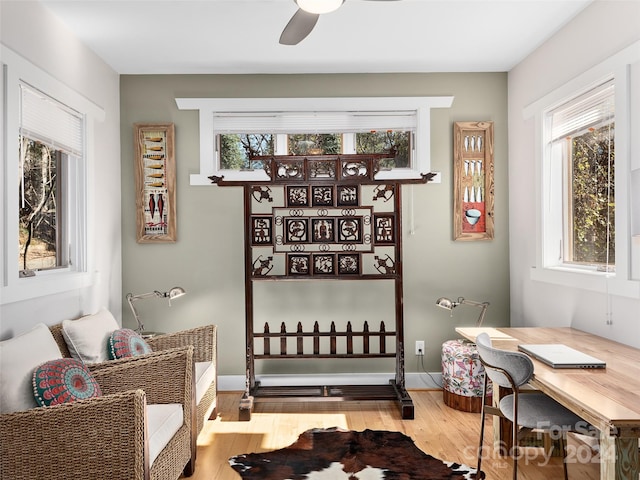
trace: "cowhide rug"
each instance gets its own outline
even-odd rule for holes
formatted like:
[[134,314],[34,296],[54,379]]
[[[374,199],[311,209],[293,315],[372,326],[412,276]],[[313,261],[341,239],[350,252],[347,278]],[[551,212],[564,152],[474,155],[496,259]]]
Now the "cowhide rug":
[[270,452],[238,455],[229,459],[230,464],[244,480],[420,480],[479,479],[484,478],[484,474],[476,475],[476,469],[463,465],[439,460],[419,450],[411,438],[399,432],[365,430],[361,432],[332,429],[312,429],[301,434],[295,443],[286,448]]

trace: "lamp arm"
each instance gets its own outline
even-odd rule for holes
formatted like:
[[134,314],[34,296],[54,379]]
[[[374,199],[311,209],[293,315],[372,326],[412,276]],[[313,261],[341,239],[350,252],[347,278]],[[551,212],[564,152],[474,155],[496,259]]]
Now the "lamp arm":
[[461,303],[482,308],[481,312],[476,322],[476,327],[482,326],[488,306],[490,305],[489,302],[477,302],[472,300],[462,299]]
[[156,290],[157,291],[154,291],[142,294],[132,295],[131,293],[127,294],[127,299],[130,295],[132,299],[132,300],[136,300],[149,298],[154,297],[158,297],[162,298],[167,296],[166,292],[164,294]]
[[136,309],[133,303],[137,300],[149,298],[167,298],[169,302],[169,306],[171,306],[171,298],[178,298],[186,293],[182,287],[174,287],[168,292],[161,292],[156,290],[151,292],[135,295],[129,293],[125,296],[130,307],[138,326],[136,330],[139,333],[144,331],[144,326]]
[[136,331],[141,333],[144,329],[144,327],[141,321],[138,313],[133,303],[134,300],[138,299],[139,296],[134,296],[130,293],[128,293],[126,297],[128,303],[133,314],[137,324],[137,327]]
[[459,303],[465,304],[473,306],[481,307],[487,305],[488,307],[489,303],[487,302],[479,302],[462,298],[460,300],[459,298]]
[[133,302],[137,300],[154,297],[159,297],[161,298],[168,295],[162,293],[158,291],[155,291],[142,294],[134,295],[130,293],[127,294],[126,298],[131,309],[135,319],[138,326],[136,330],[138,333],[144,331],[144,326],[137,311],[134,306]]
[[479,317],[476,323],[476,327],[481,327],[483,323],[487,309],[489,305],[489,303],[486,303],[482,305],[482,309]]

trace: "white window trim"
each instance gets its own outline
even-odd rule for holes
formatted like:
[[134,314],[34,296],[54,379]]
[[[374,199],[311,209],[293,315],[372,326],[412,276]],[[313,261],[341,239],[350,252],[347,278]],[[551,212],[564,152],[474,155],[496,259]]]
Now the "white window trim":
[[376,175],[376,179],[419,179],[422,175],[430,172],[430,117],[432,108],[449,108],[452,104],[454,96],[441,96],[437,97],[388,97],[302,98],[176,98],[176,104],[180,110],[198,110],[200,130],[200,172],[190,176],[190,185],[211,185],[210,176],[224,176],[225,180],[234,181],[264,181],[270,179],[264,170],[250,171],[219,170],[215,161],[214,142],[214,112],[263,112],[284,111],[288,112],[331,111],[390,111],[409,110],[416,111],[417,115],[415,155],[416,165],[414,169],[396,169],[381,171]]
[[[92,255],[93,233],[92,207],[94,203],[90,186],[93,180],[94,122],[104,120],[104,110],[5,46],[0,44],[0,53],[2,73],[0,80],[0,97],[4,114],[4,130],[0,133],[3,167],[0,171],[0,182],[3,192],[0,214],[2,267],[0,289],[0,304],[6,304],[82,288],[92,285],[95,279]],[[19,92],[18,85],[22,80],[85,115],[85,126],[84,165],[79,175],[80,181],[75,190],[76,198],[71,199],[78,214],[75,227],[79,241],[76,246],[79,250],[72,255],[78,259],[73,267],[39,272],[33,277],[20,278],[18,274],[18,185]]]
[[[632,259],[640,257],[640,250],[638,242],[632,242],[631,221],[632,203],[630,185],[630,176],[634,167],[632,163],[630,137],[632,131],[631,122],[639,122],[640,110],[630,108],[630,66],[640,60],[640,42],[636,42],[622,51],[570,81],[537,101],[524,108],[523,115],[525,120],[533,118],[535,123],[535,146],[536,176],[535,180],[536,198],[536,264],[530,269],[530,276],[532,280],[636,299],[640,299],[640,280],[632,277]],[[566,266],[545,267],[543,242],[545,225],[544,216],[543,178],[544,172],[544,127],[545,113],[560,105],[569,99],[598,85],[608,78],[614,78],[616,97],[616,175],[615,179],[616,223],[616,273],[587,271]]]

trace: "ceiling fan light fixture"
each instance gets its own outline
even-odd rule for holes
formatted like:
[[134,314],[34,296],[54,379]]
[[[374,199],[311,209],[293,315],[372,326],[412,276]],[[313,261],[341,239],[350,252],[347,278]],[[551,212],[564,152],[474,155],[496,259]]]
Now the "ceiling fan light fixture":
[[307,12],[315,14],[322,14],[331,12],[337,10],[344,2],[344,0],[295,0],[295,1],[299,8]]

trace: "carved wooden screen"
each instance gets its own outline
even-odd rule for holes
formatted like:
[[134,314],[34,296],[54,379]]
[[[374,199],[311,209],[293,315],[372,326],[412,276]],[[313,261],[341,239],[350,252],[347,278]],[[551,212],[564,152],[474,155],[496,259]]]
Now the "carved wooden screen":
[[264,277],[302,278],[317,277],[341,279],[345,277],[381,277],[394,278],[397,274],[396,263],[397,213],[395,207],[395,184],[375,185],[338,185],[322,182],[315,184],[303,184],[295,182],[290,185],[253,186],[251,190],[249,227],[251,240],[252,268],[251,276],[254,280]]
[[[400,403],[403,418],[413,418],[413,404],[405,389],[403,331],[401,227],[401,185],[399,181],[377,182],[374,177],[378,170],[378,161],[384,155],[304,156],[267,157],[264,160],[271,182],[243,184],[245,195],[245,254],[247,382],[244,404],[250,411],[253,400],[297,397],[305,401],[330,397],[334,400],[397,399]],[[328,331],[321,331],[318,326],[299,323],[295,331],[287,331],[286,324],[266,324],[258,329],[254,325],[253,282],[266,280],[317,279],[393,280],[395,300],[395,317],[376,325],[353,325],[348,321],[335,320]],[[265,388],[255,378],[255,360],[298,358],[369,358],[395,357],[395,375],[387,385],[334,386]],[[238,184],[217,177],[211,179],[220,185]],[[306,352],[304,338],[313,337],[311,350]],[[358,349],[354,349],[354,337],[358,339]]]

